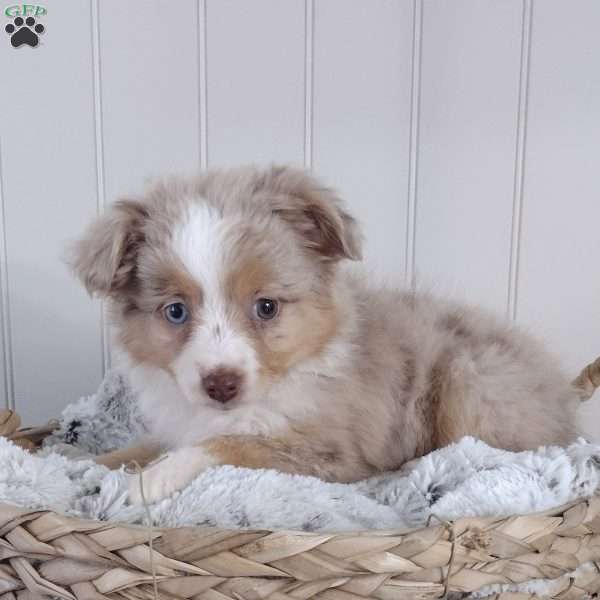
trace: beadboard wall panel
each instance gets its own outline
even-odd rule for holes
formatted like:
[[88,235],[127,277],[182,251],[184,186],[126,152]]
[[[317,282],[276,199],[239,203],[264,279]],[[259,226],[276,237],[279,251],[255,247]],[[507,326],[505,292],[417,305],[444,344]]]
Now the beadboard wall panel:
[[[56,415],[64,404],[95,389],[111,360],[100,302],[89,299],[59,259],[66,243],[115,198],[140,192],[146,180],[170,173],[189,172],[202,167],[274,162],[305,165],[339,190],[364,229],[366,270],[376,279],[422,287],[492,308],[546,338],[572,374],[600,352],[600,271],[598,267],[600,203],[599,153],[600,145],[600,8],[596,0],[504,0],[181,0],[175,3],[164,0],[47,0],[40,46],[12,48],[8,34],[0,39],[0,67],[4,76],[0,97],[0,269],[2,329],[0,385],[6,394],[0,405],[15,406],[27,422],[38,423]],[[582,413],[586,431],[600,439],[600,399],[589,402]]]
[[206,10],[207,78],[208,101],[207,114],[209,166],[226,166],[253,163],[267,164],[273,162],[303,165],[305,62],[305,3],[301,0],[207,0]]
[[[556,0],[534,3],[524,179],[523,211],[517,311],[518,320],[543,337],[560,352],[569,372],[574,374],[584,365],[600,353],[600,236],[598,230],[598,217],[600,213],[600,47],[600,4],[592,0],[578,0],[565,9],[565,3]],[[586,431],[600,433],[600,399],[595,398],[583,407],[582,423]]]
[[84,291],[73,279],[61,259],[65,245],[97,211],[93,79],[91,43],[91,5],[77,0],[62,0],[48,3],[48,14],[44,20],[47,31],[42,37],[43,46],[12,48],[4,38],[0,55],[0,69],[3,74],[0,114],[4,219],[14,392],[14,403],[26,422],[42,421],[58,413],[66,402],[95,388],[102,373],[99,315],[99,307],[88,300]]
[[178,0],[178,9],[173,11],[173,3],[168,0],[145,1],[143,11],[139,2],[108,2],[98,0],[99,78],[97,93],[101,101],[102,154],[105,188],[105,203],[125,194],[139,192],[147,179],[171,173],[187,173],[200,167],[200,100],[198,64],[205,49],[199,47],[198,6],[195,0]]
[[330,0],[315,3],[313,26],[313,75],[312,113],[308,116],[312,129],[312,168],[329,183],[338,189],[361,224],[365,237],[365,258],[378,275],[396,283],[403,281],[406,256],[410,140],[412,73],[412,44],[414,25],[413,1],[392,2],[377,0],[367,3],[362,0]]
[[451,2],[425,2],[423,6],[419,141],[417,164],[416,249],[415,254],[417,279],[421,285],[456,295],[464,295],[495,310],[505,311],[511,236],[522,22],[522,2],[518,0],[494,1],[455,0]]

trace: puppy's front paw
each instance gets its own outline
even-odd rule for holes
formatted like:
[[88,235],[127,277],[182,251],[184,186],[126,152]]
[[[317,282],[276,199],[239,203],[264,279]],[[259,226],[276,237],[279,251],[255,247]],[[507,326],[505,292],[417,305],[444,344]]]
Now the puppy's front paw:
[[128,483],[129,499],[132,504],[143,504],[144,498],[147,503],[153,503],[165,498],[182,489],[204,470],[218,463],[200,447],[187,447],[172,452],[147,467],[140,473],[130,474]]

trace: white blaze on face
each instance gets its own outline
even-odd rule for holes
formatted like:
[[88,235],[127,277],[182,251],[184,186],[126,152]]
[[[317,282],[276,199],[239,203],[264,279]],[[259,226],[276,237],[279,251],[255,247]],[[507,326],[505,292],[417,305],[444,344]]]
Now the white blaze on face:
[[184,221],[173,230],[172,246],[190,274],[200,284],[203,294],[199,323],[183,351],[173,364],[176,379],[189,401],[209,400],[201,387],[201,378],[218,368],[234,369],[243,373],[244,379],[239,400],[243,400],[246,393],[257,380],[258,364],[256,354],[248,339],[240,332],[235,330],[228,315],[229,311],[224,294],[223,280],[226,269],[226,246],[228,234],[234,224],[228,222],[205,204],[194,204],[190,208]]

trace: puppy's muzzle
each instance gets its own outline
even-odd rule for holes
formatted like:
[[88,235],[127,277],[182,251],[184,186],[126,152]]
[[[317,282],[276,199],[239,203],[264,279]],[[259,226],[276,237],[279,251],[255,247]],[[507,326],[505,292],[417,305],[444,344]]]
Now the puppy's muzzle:
[[223,404],[227,403],[236,397],[239,393],[241,389],[243,381],[243,376],[236,370],[220,368],[208,374],[202,378],[202,387],[210,398]]

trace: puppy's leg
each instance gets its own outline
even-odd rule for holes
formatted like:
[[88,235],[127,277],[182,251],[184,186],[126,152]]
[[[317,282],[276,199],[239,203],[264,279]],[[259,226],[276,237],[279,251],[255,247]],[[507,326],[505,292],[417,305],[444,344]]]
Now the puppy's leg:
[[160,455],[161,450],[158,444],[147,443],[118,450],[100,455],[94,459],[96,463],[107,467],[112,470],[120,468],[122,466],[135,461],[142,467],[153,461]]
[[[215,437],[197,446],[183,448],[173,451],[142,472],[144,496],[147,502],[154,502],[170,495],[184,487],[203,471],[210,467],[226,464],[255,469],[273,469],[288,473],[315,476],[328,481],[353,481],[371,474],[372,469],[359,460],[339,451],[316,439],[295,434],[276,438],[250,435],[231,435]],[[129,488],[131,502],[142,503],[140,475],[131,475]]]
[[202,444],[202,448],[219,463],[255,469],[273,469],[281,472],[318,477],[328,481],[345,481],[360,478],[363,465],[338,449],[315,435],[303,435],[295,432],[291,434],[273,438],[254,435],[225,435],[210,439]]

